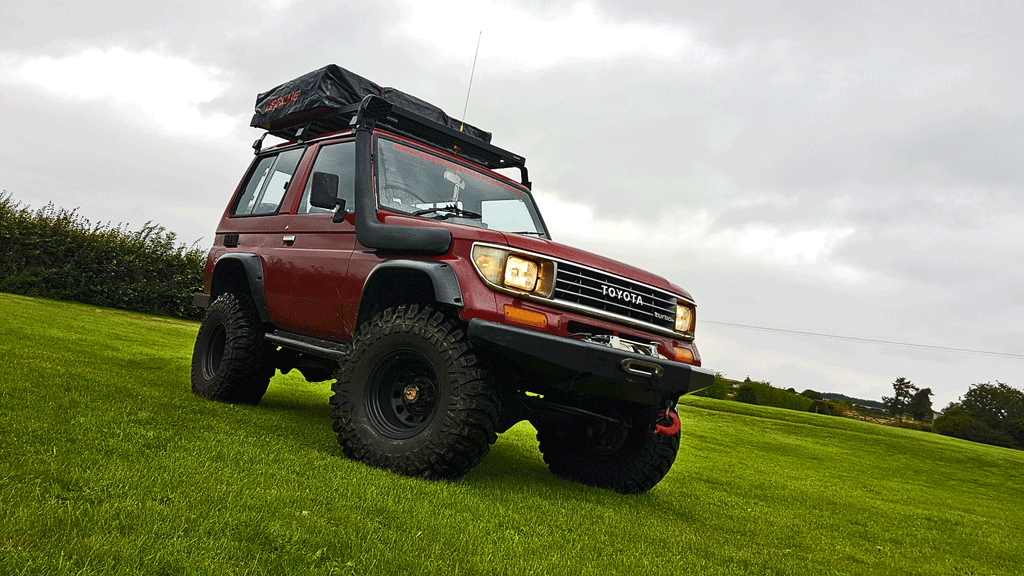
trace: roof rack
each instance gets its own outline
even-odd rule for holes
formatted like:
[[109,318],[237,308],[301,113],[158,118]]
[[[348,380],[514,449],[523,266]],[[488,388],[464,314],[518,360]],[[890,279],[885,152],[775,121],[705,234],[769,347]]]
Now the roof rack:
[[[454,129],[397,106],[393,106],[388,115],[377,120],[377,124],[390,128],[394,131],[461,156],[466,156],[491,169],[517,167],[524,167],[525,158]],[[352,104],[322,115],[316,115],[301,122],[269,129],[270,134],[286,140],[309,140],[328,133],[349,129],[359,109],[359,104]]]
[[491,169],[515,167],[521,170],[524,184],[529,184],[525,167],[525,158],[490,144],[490,133],[450,117],[439,108],[415,97],[391,88],[382,88],[366,79],[335,65],[329,65],[259,95],[251,125],[265,129],[272,135],[288,140],[309,140],[325,134],[348,129],[356,116],[363,98],[370,95],[383,99],[391,105],[390,111],[375,122],[398,133],[473,160]]

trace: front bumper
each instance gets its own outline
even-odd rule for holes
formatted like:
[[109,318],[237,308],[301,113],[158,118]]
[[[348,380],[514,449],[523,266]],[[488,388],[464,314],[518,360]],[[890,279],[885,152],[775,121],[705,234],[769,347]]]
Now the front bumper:
[[673,361],[624,351],[594,343],[545,334],[474,318],[469,322],[468,335],[473,344],[528,373],[528,380],[547,388],[553,388],[562,392],[574,392],[661,406],[668,400],[676,400],[680,395],[710,386],[714,380],[714,373],[710,370]]

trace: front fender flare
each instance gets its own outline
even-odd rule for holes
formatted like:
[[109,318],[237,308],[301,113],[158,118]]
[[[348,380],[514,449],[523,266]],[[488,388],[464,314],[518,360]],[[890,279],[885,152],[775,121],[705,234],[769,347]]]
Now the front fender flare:
[[464,303],[460,284],[456,273],[450,265],[443,262],[400,259],[392,259],[379,264],[370,272],[364,284],[361,299],[366,292],[366,287],[372,284],[376,275],[391,272],[413,272],[425,274],[430,280],[434,290],[435,302],[462,307]]

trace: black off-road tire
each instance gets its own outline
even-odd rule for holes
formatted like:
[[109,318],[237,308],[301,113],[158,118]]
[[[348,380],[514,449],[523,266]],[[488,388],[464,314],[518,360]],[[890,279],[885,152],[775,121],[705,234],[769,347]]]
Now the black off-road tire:
[[573,481],[626,494],[637,494],[649,491],[667,474],[675,459],[679,445],[679,435],[669,436],[654,433],[658,410],[653,407],[625,402],[599,402],[584,408],[628,423],[629,427],[593,420],[576,420],[555,424],[549,422],[536,424],[539,448],[550,471],[557,476]]
[[331,400],[333,425],[344,454],[349,458],[404,475],[449,480],[461,477],[482,459],[496,439],[495,427],[500,409],[498,392],[489,381],[470,348],[463,330],[451,319],[430,306],[404,305],[384,310],[362,325],[356,335],[349,355],[341,362]]
[[191,375],[192,389],[195,395],[222,402],[253,405],[257,405],[265,394],[274,371],[272,360],[273,346],[265,341],[261,321],[257,310],[250,296],[236,293],[226,293],[219,296],[209,307],[199,331],[193,351]]

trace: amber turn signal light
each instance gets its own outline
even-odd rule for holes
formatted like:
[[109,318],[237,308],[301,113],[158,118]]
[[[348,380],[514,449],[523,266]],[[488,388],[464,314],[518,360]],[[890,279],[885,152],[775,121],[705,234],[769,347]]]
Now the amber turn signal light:
[[505,318],[511,322],[542,329],[548,327],[548,321],[545,314],[520,308],[506,304],[504,307]]
[[675,359],[680,362],[691,364],[694,362],[693,354],[689,349],[676,347],[674,349]]

